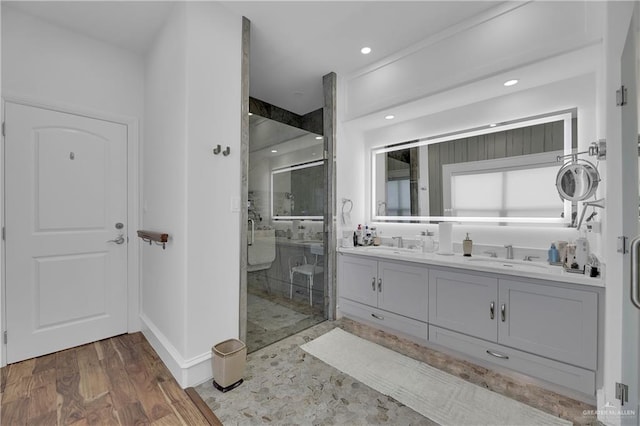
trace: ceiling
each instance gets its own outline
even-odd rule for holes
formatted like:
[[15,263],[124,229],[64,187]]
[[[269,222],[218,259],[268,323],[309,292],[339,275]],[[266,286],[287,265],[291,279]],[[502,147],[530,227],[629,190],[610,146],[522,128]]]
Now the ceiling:
[[[251,96],[299,114],[304,114],[322,107],[322,76],[332,71],[347,76],[382,61],[387,57],[445,29],[502,3],[495,1],[284,1],[225,1],[220,3],[234,13],[248,17],[251,22]],[[159,30],[171,13],[174,3],[169,1],[2,1],[3,6],[7,5],[52,23],[140,54],[148,50]],[[370,55],[361,55],[360,48],[364,46],[372,47]]]

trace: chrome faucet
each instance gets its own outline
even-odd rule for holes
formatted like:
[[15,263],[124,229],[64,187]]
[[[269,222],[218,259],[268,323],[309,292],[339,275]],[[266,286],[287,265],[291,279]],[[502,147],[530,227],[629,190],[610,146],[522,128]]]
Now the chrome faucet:
[[511,260],[514,258],[513,255],[513,246],[509,244],[504,246],[506,249],[506,259]]
[[391,238],[396,242],[394,242],[394,246],[398,248],[403,248],[403,237],[401,236],[395,236]]

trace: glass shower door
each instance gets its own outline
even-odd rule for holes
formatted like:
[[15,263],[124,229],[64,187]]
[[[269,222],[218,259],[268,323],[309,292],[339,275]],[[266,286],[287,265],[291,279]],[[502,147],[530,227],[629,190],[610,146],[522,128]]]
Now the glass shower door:
[[254,351],[305,329],[325,320],[325,299],[324,276],[325,252],[323,212],[325,203],[325,162],[322,155],[324,148],[323,137],[253,114],[250,118],[249,137],[247,256],[247,297],[246,342],[249,352]]

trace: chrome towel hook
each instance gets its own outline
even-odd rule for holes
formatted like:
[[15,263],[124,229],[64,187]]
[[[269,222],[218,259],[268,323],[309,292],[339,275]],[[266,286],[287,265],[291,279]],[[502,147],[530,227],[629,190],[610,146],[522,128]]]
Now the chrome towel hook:
[[219,143],[216,147],[216,148],[213,149],[213,153],[214,155],[218,155],[221,151],[221,146]]

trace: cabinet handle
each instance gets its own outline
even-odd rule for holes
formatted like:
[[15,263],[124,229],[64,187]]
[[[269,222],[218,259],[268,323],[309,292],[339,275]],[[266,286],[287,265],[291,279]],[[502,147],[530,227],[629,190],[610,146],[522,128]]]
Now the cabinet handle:
[[509,356],[495,352],[491,351],[492,350],[487,350],[486,353],[497,358],[504,359],[509,359]]
[[506,321],[506,304],[502,304],[501,307],[501,321],[504,322]]
[[378,280],[378,292],[381,292],[382,290],[382,280],[380,277]]
[[492,321],[495,317],[495,303],[492,301],[490,304],[490,319],[492,319]]
[[372,312],[371,316],[379,320],[384,320],[384,317],[380,316],[381,315],[377,315],[373,313]]
[[376,289],[376,284],[375,286],[376,279],[374,276],[372,279],[372,290],[375,291]]

